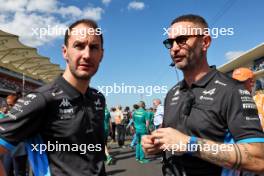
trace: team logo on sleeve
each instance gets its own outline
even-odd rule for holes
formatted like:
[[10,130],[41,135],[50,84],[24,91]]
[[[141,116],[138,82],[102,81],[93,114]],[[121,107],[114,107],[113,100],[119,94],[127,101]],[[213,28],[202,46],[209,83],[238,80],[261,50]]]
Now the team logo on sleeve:
[[94,103],[96,111],[97,110],[103,110],[102,104],[100,99],[98,98]]

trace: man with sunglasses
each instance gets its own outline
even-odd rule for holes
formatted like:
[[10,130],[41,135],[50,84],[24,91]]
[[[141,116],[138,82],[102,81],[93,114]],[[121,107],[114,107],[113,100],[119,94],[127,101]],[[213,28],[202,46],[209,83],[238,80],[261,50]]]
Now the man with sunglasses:
[[211,38],[208,32],[208,24],[202,17],[195,15],[184,15],[173,20],[169,32],[168,39],[163,42],[165,46],[169,51],[175,66],[183,72],[184,79],[174,86],[168,93],[165,100],[165,108],[163,124],[163,128],[156,130],[150,135],[143,136],[142,145],[146,154],[155,154],[161,152],[165,155],[164,160],[163,171],[164,175],[185,175],[190,176],[194,175],[209,176],[232,175],[239,175],[240,170],[248,170],[254,172],[264,172],[264,134],[261,128],[256,107],[249,92],[242,85],[223,74],[219,72],[213,67],[209,66],[207,60],[207,51],[211,43]]

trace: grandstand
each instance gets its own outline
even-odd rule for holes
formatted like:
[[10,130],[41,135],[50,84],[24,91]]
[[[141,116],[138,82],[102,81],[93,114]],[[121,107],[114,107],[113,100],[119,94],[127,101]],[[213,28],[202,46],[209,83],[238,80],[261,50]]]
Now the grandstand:
[[4,104],[1,101],[9,94],[19,91],[23,94],[43,85],[44,84],[53,80],[57,76],[63,72],[59,65],[51,63],[49,59],[38,54],[36,48],[29,47],[21,43],[18,36],[0,30],[0,104]]
[[239,67],[245,67],[249,68],[254,71],[255,77],[257,81],[257,82],[262,88],[263,90],[264,86],[264,43],[263,43],[244,53],[238,57],[233,59],[219,67],[218,70],[224,73],[227,73],[230,77],[232,74],[233,70]]

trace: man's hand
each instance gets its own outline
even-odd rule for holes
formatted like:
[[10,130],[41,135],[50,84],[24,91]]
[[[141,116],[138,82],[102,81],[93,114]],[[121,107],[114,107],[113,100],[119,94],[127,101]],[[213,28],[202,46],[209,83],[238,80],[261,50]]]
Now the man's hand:
[[165,150],[172,151],[176,153],[183,153],[187,152],[187,148],[186,147],[180,148],[180,145],[187,145],[187,144],[189,141],[190,137],[182,133],[175,129],[171,128],[160,128],[158,129],[152,133],[153,136],[155,140],[154,141],[155,144],[159,144],[161,145],[160,149]]
[[161,146],[162,145],[157,143],[157,141],[155,144],[155,140],[153,135],[144,135],[142,138],[142,146],[144,153],[146,153],[148,155],[156,154],[162,152]]
[[189,136],[186,135],[172,128],[161,128],[156,130],[150,135],[146,135],[142,137],[142,145],[143,149],[146,154],[155,154],[160,152],[166,150],[172,151],[178,153],[184,153],[187,151],[185,150],[181,151],[179,146],[180,144],[184,144],[186,145],[189,141]]

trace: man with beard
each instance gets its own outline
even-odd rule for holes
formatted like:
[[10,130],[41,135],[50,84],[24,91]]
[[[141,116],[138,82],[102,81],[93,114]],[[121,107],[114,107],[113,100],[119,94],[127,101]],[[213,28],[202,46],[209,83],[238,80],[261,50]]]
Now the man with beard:
[[145,152],[149,154],[154,154],[162,151],[164,155],[164,160],[163,171],[164,175],[185,175],[189,176],[198,175],[204,176],[239,175],[239,170],[248,170],[254,172],[264,172],[264,143],[264,134],[261,128],[256,107],[249,92],[242,85],[223,74],[219,72],[213,67],[209,66],[207,60],[207,51],[211,43],[211,38],[209,34],[207,22],[201,17],[196,15],[184,15],[173,20],[168,34],[168,38],[163,42],[166,48],[169,49],[171,57],[176,67],[183,72],[184,79],[172,88],[168,93],[165,100],[165,108],[163,124],[163,128],[158,129],[150,135],[143,136],[142,143]]
[[57,175],[64,176],[68,175],[81,176],[89,175],[94,176],[105,176],[104,157],[104,129],[103,122],[104,118],[105,100],[104,96],[95,89],[88,87],[92,76],[96,73],[103,56],[103,37],[101,32],[97,25],[93,20],[83,19],[73,23],[65,33],[64,44],[62,48],[62,54],[66,61],[66,68],[64,73],[51,83],[40,88],[21,99],[20,98],[4,119],[0,119],[0,151],[5,153],[6,149],[12,151],[15,145],[21,141],[25,141],[31,166],[35,176],[41,176]]

